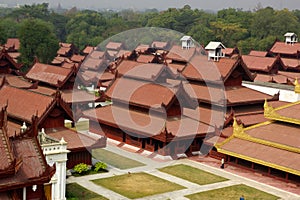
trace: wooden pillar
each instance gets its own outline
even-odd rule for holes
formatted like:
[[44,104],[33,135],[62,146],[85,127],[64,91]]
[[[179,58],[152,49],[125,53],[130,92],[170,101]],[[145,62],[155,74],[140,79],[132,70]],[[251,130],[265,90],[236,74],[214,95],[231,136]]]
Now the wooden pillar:
[[268,175],[271,175],[271,169],[272,168],[268,167]]
[[287,171],[285,175],[285,180],[288,181],[289,173]]
[[254,163],[252,161],[251,165],[251,169],[254,170]]

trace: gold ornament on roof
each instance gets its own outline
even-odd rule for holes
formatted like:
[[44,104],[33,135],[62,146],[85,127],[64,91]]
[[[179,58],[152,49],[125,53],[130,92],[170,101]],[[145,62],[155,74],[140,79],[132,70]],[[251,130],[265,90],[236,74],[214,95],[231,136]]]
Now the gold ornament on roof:
[[294,84],[295,85],[294,90],[295,93],[300,94],[300,86],[297,78],[296,77]]

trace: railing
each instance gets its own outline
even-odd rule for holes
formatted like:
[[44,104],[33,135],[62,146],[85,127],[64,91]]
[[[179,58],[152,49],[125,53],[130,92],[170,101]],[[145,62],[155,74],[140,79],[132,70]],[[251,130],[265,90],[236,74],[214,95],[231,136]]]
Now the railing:
[[225,57],[225,54],[223,53],[219,53],[216,55],[209,55],[209,59],[212,58],[213,58],[214,61],[219,61],[220,56],[221,57]]

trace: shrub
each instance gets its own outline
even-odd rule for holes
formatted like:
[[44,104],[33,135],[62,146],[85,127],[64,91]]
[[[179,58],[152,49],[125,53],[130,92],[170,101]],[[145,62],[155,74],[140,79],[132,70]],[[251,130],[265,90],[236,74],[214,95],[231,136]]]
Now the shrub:
[[94,167],[94,170],[95,172],[104,171],[108,168],[107,167],[106,163],[102,162],[97,162]]
[[74,167],[74,171],[79,174],[84,174],[88,172],[90,170],[88,165],[84,163],[80,163],[78,164]]

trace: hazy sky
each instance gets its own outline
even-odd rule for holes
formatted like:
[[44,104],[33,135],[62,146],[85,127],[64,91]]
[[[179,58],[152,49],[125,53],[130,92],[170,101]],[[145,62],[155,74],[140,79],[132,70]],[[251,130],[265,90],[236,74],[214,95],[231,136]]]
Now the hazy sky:
[[56,7],[60,3],[63,8],[69,8],[75,6],[78,8],[92,9],[96,10],[109,8],[110,9],[125,9],[129,8],[133,9],[142,10],[149,8],[156,8],[160,10],[163,10],[170,7],[175,7],[180,8],[187,4],[193,8],[197,8],[207,10],[218,10],[229,7],[236,8],[243,8],[243,10],[250,10],[254,9],[256,5],[260,2],[263,7],[270,6],[276,9],[280,9],[287,8],[291,10],[296,9],[300,9],[300,0],[184,0],[186,1],[180,0],[47,0],[43,1],[31,0],[0,0],[0,4],[7,4],[11,5],[18,4],[25,4],[40,3],[45,2],[49,3],[50,7]]

